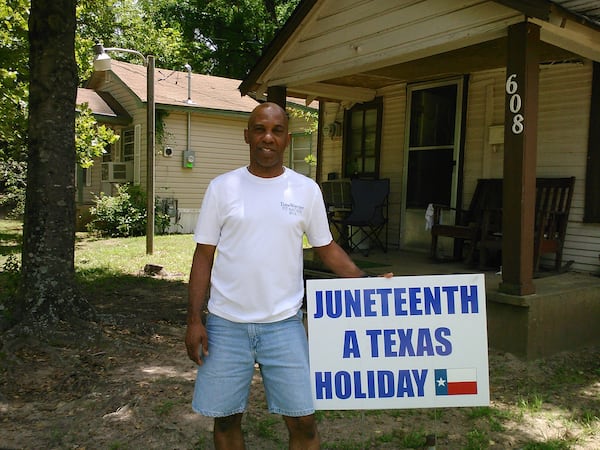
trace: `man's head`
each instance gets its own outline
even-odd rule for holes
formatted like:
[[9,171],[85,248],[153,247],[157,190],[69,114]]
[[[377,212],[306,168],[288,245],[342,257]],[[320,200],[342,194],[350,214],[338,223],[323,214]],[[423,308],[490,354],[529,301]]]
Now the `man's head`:
[[249,169],[251,173],[258,176],[268,178],[277,176],[281,174],[283,170],[283,153],[289,142],[290,138],[288,130],[288,119],[285,110],[278,105],[274,103],[267,102],[259,105],[254,109],[249,118],[248,123],[248,127],[244,132],[245,142],[249,144],[250,154],[250,162]]

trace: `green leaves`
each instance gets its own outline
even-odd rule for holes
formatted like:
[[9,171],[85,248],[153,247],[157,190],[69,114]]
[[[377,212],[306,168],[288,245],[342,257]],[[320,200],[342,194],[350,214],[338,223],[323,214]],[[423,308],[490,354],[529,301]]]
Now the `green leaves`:
[[88,168],[92,166],[94,158],[100,157],[105,151],[106,147],[115,142],[119,139],[119,135],[115,134],[113,130],[103,125],[98,125],[96,120],[93,116],[91,110],[86,103],[79,105],[80,112],[75,123],[77,163],[83,168]]

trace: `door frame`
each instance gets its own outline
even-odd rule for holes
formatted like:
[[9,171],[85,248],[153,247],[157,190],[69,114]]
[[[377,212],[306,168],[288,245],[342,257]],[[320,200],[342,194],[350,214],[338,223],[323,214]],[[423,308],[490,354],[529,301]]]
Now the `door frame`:
[[[453,148],[454,165],[451,186],[451,195],[450,208],[460,208],[462,201],[461,197],[462,191],[463,168],[467,99],[468,75],[445,79],[420,83],[408,84],[406,90],[406,102],[404,140],[404,156],[402,190],[402,198],[400,212],[400,247],[404,248],[407,240],[406,232],[407,228],[407,198],[408,176],[408,166],[410,147],[410,137],[412,94],[415,91],[451,85],[457,85],[456,99],[455,128]],[[426,210],[422,210],[423,219],[421,223],[425,223],[424,215]],[[415,207],[410,210],[417,210]]]

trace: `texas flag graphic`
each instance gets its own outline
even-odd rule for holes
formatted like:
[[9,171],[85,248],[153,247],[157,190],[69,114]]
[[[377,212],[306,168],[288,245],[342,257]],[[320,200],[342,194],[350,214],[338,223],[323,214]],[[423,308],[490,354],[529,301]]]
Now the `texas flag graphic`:
[[477,373],[475,368],[458,368],[454,369],[434,369],[435,381],[436,395],[462,395],[477,394]]

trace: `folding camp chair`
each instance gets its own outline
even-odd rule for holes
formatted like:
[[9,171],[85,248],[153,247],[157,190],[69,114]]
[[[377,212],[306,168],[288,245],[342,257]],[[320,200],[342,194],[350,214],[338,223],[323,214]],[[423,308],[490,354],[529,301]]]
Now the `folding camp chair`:
[[[373,243],[387,253],[388,198],[390,187],[389,179],[369,180],[353,179],[351,183],[352,209],[349,215],[342,219],[332,219],[333,222],[349,228],[347,244],[350,250],[363,250],[367,256]],[[384,231],[384,238],[380,237]]]
[[329,180],[321,182],[321,187],[326,208],[329,221],[335,229],[334,233],[336,241],[343,247],[347,245],[348,238],[347,233],[347,227],[341,223],[350,213],[352,209],[351,182],[349,179],[337,179],[335,180]]

